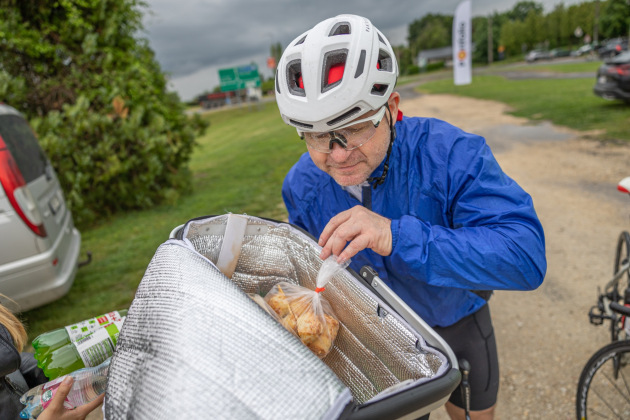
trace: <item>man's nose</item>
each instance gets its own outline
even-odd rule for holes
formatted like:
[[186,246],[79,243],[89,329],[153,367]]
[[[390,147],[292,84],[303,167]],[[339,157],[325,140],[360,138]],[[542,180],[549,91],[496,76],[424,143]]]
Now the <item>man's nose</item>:
[[346,149],[336,142],[333,142],[331,151],[330,155],[331,159],[335,160],[336,161],[345,161],[351,152]]

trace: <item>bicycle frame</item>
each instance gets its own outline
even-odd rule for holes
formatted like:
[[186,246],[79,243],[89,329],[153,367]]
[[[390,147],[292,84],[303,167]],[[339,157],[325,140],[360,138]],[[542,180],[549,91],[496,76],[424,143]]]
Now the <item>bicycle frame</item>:
[[[630,234],[624,231],[619,236],[615,266],[616,271],[614,275],[605,286],[603,294],[598,286],[598,300],[597,305],[592,307],[589,311],[589,321],[594,325],[602,325],[605,320],[611,320],[611,337],[612,341],[617,341],[621,328],[618,321],[623,316],[619,311],[615,311],[610,307],[611,302],[617,302],[622,301],[624,305],[630,305],[630,259],[627,255],[622,257],[621,252],[626,245],[626,253],[630,252]],[[623,295],[619,291],[620,282],[624,274],[628,274],[628,278]]]

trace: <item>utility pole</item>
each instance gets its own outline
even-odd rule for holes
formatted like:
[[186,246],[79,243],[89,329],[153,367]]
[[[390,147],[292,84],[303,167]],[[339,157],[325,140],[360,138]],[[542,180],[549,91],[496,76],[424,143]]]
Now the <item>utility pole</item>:
[[488,18],[488,37],[487,35],[488,41],[487,47],[488,51],[488,64],[492,64],[493,62],[493,33],[492,22],[492,18],[490,15]]
[[600,4],[599,0],[596,0],[595,5],[595,20],[593,30],[593,41],[594,45],[598,45],[598,40],[599,20],[599,14]]

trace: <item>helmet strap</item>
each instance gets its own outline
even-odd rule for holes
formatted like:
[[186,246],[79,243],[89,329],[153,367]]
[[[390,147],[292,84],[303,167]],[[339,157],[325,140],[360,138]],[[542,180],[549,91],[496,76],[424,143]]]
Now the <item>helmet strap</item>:
[[392,123],[392,116],[389,104],[387,104],[387,108],[389,115],[390,140],[385,161],[383,171],[380,177],[371,177],[367,178],[367,182],[372,183],[374,189],[376,189],[378,185],[380,185],[384,183],[389,167],[389,161],[391,153],[393,143],[396,136],[395,128]]

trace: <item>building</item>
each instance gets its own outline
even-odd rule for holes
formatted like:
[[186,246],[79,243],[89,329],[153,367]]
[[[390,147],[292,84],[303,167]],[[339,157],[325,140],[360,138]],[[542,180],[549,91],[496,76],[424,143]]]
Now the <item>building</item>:
[[203,94],[198,97],[197,100],[199,104],[202,108],[207,109],[221,107],[227,105],[244,102],[247,100],[247,90],[243,89],[238,91],[232,91]]
[[[424,70],[427,68],[428,64],[443,61],[446,67],[452,67],[453,50],[451,45],[447,46],[433,49],[421,50],[418,54],[417,59],[417,63],[420,68]],[[474,53],[475,50],[475,43],[472,43],[471,48]]]

